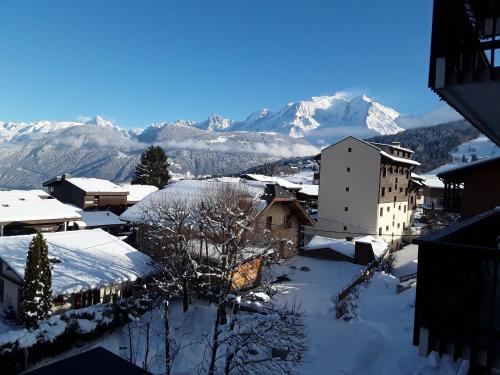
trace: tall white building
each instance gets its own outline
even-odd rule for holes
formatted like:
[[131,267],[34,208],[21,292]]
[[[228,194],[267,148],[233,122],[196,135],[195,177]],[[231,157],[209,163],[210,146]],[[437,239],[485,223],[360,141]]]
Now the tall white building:
[[409,184],[411,172],[419,163],[411,159],[412,151],[397,144],[382,144],[366,142],[350,136],[322,150],[320,160],[319,200],[318,199],[319,219],[313,230],[317,234],[334,238],[358,237],[364,235],[373,235],[389,243],[394,251],[399,248],[403,231],[409,224],[411,213]]

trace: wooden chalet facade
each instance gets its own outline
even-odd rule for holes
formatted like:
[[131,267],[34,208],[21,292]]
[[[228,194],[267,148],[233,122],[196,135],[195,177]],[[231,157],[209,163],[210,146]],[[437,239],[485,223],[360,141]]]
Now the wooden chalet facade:
[[74,205],[84,210],[107,210],[117,214],[124,212],[127,207],[127,202],[128,190],[109,181],[95,178],[72,177],[66,174],[63,174],[43,183],[43,185],[51,195],[62,202]]

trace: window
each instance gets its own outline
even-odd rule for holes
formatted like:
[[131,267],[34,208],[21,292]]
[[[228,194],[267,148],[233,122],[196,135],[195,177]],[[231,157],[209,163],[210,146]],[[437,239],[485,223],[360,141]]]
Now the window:
[[348,211],[348,207],[346,207],[348,206],[344,207],[344,211]]
[[347,226],[344,226],[344,231],[347,231]]
[[401,211],[401,205],[399,205],[398,208],[399,211]]
[[395,183],[397,186],[398,180],[398,178],[395,178]]
[[347,172],[350,172],[351,170],[351,168],[349,167],[347,167]]
[[350,190],[350,188],[348,187],[346,187],[346,192],[349,192]]
[[396,196],[394,196],[394,202],[396,202]]
[[410,203],[413,204],[413,200],[414,198],[412,195],[410,198]]
[[381,195],[382,197],[385,196],[385,187],[382,187],[381,190]]
[[388,205],[387,210],[387,212],[390,212],[390,207]]
[[397,226],[397,228],[400,228],[400,223],[398,223]]
[[352,148],[349,147],[348,150],[348,152],[352,152]]
[[406,212],[406,205],[404,205],[403,207],[404,209],[405,214]]
[[386,226],[386,231],[389,231],[389,226]]
[[393,169],[392,167],[389,169],[389,173],[393,174],[391,173],[393,173]]
[[380,215],[382,218],[383,214],[383,207],[381,207],[380,210]]
[[386,177],[386,170],[385,166],[382,170],[382,176],[385,177]]
[[405,222],[403,222],[402,227],[403,225],[403,229],[404,229],[406,225],[405,226]]
[[400,193],[404,192],[403,191],[403,188],[401,186],[400,188]]
[[409,177],[409,173],[410,172],[406,171],[406,179],[410,178]]
[[272,228],[272,216],[268,216],[267,218],[266,216],[266,229],[267,229],[271,230]]
[[379,235],[382,235],[382,227],[379,227]]
[[292,215],[290,214],[286,214],[288,215],[285,215],[283,220],[283,224],[285,228],[291,228],[292,220]]
[[405,196],[409,195],[408,194],[408,188],[405,188]]
[[53,305],[56,306],[62,306],[64,303],[64,299],[63,295],[58,295],[58,296],[53,298]]
[[388,189],[389,193],[392,192],[392,187],[389,187]]
[[83,307],[82,300],[82,294],[80,293],[78,293],[74,295],[74,308],[78,309]]

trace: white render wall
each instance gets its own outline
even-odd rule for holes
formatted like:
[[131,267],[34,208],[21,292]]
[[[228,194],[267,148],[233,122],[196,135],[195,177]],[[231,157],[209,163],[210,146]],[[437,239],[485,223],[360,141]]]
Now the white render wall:
[[[409,225],[410,212],[408,210],[408,201],[403,202],[399,201],[394,203],[382,203],[378,205],[377,235],[379,231],[382,227],[382,237],[378,237],[391,245],[394,250],[401,241],[401,237],[405,228]],[[383,215],[380,217],[380,209],[383,209]],[[404,208],[406,205],[406,213]]]
[[[311,231],[320,235],[333,238],[358,237],[364,234],[378,235],[377,218],[381,155],[379,150],[353,137],[349,137],[323,150],[321,154],[321,161],[318,208],[319,212],[319,221]],[[352,168],[350,172],[346,172],[348,167]],[[344,231],[344,226],[347,226],[347,231]],[[345,191],[348,186],[350,191]],[[344,211],[347,206],[349,211]],[[352,151],[348,152],[349,147]]]

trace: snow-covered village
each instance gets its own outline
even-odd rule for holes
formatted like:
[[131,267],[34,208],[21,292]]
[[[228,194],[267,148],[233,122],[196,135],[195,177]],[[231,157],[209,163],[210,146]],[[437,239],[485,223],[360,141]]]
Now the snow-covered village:
[[309,375],[325,374],[480,375],[500,374],[500,67],[500,7],[492,0],[424,0],[416,2],[274,1],[98,1],[74,2],[29,0],[3,3],[0,27],[0,222],[0,374]]

